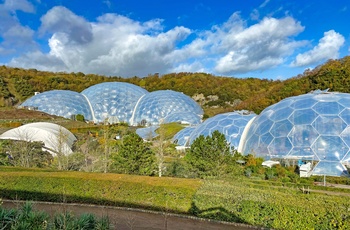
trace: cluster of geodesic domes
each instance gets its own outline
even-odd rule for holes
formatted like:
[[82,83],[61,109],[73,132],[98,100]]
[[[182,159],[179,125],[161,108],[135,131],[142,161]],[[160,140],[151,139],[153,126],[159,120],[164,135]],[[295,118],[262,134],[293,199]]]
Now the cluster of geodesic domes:
[[303,160],[315,163],[312,172],[313,175],[328,175],[339,176],[344,174],[348,174],[348,169],[350,165],[350,94],[342,93],[333,93],[325,91],[316,91],[311,93],[293,97],[287,98],[267,108],[258,116],[236,112],[217,115],[205,121],[201,124],[197,126],[185,128],[175,135],[174,142],[184,146],[188,146],[192,143],[194,139],[200,135],[206,136],[217,130],[224,134],[229,144],[244,155],[253,154],[258,157],[262,157],[268,160],[278,159],[293,160]]
[[131,125],[155,125],[165,122],[181,122],[191,124],[200,124],[203,111],[199,105],[191,98],[182,93],[169,90],[164,90],[149,92],[138,86],[129,83],[119,82],[105,82],[89,87],[80,93],[68,90],[53,90],[37,94],[23,102],[20,107],[33,108],[50,114],[69,118],[79,114],[84,116],[85,120],[92,121],[96,123],[108,120],[110,123],[125,122]]

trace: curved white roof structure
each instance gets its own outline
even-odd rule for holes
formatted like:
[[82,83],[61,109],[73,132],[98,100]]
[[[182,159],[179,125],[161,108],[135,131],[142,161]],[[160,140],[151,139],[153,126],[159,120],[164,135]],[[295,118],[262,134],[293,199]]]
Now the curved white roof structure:
[[43,142],[46,150],[50,152],[55,157],[59,152],[65,154],[63,155],[68,155],[72,153],[72,149],[71,148],[76,138],[70,131],[63,127],[59,125],[51,123],[45,122],[35,122],[37,123],[32,123],[21,126],[17,128],[12,129],[0,135],[0,139],[5,139],[27,141],[31,142],[36,141]]

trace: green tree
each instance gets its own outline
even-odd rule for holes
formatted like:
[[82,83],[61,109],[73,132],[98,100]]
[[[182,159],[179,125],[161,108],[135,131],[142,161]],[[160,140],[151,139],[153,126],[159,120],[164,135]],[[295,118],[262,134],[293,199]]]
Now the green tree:
[[203,135],[199,136],[192,144],[191,147],[185,157],[186,162],[191,165],[193,169],[199,177],[208,176],[219,176],[229,172],[229,168],[234,164],[234,158],[231,152],[230,147],[224,135],[218,131],[214,131],[211,136],[204,137]]
[[112,166],[114,171],[118,173],[134,174],[143,175],[153,175],[156,170],[156,160],[155,155],[150,148],[149,144],[144,142],[136,133],[131,133],[123,137],[122,142],[119,146],[117,154],[113,157],[113,161]]

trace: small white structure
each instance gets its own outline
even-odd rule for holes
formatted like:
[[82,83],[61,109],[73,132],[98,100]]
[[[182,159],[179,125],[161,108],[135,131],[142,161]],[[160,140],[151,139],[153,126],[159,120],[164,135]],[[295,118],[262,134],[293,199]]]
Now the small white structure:
[[305,164],[303,164],[299,167],[300,177],[308,177],[310,176],[311,168],[311,163],[309,162]]
[[43,142],[46,150],[50,152],[54,157],[58,153],[62,153],[67,156],[73,152],[71,148],[73,144],[76,140],[76,138],[70,131],[63,127],[59,125],[53,123],[43,122],[37,122],[28,124],[9,130],[4,133],[0,135],[0,139],[8,139],[13,140],[26,141],[30,142],[37,141]]
[[281,162],[277,161],[267,160],[269,161],[264,161],[262,164],[262,166],[270,168],[274,166],[275,165],[281,164],[279,163]]

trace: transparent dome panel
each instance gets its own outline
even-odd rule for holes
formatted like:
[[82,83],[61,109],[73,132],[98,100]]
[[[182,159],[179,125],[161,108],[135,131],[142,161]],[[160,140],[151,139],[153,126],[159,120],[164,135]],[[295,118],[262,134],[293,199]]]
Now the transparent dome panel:
[[82,114],[86,120],[92,120],[92,114],[88,102],[84,96],[76,92],[67,90],[53,90],[51,91],[47,91],[36,95],[26,100],[21,106],[26,107],[34,107],[40,111],[53,115],[60,116],[71,119],[73,115]]
[[348,108],[344,109],[340,114],[340,117],[348,124],[346,125],[350,125],[350,109]]
[[92,108],[94,113],[95,119],[98,122],[102,122],[110,117],[114,117],[120,122],[125,122],[129,123],[131,117],[135,106],[138,100],[144,95],[148,93],[147,91],[140,87],[129,83],[119,82],[105,82],[90,87],[81,92],[86,96],[90,102]]
[[303,99],[296,99],[290,106],[291,108],[298,109],[303,109],[310,108],[315,105],[317,101],[311,98],[307,98]]
[[305,109],[301,110],[295,110],[289,118],[289,119],[293,124],[298,125],[307,124],[311,124],[318,116],[318,115],[314,110],[310,109]]
[[337,176],[341,176],[348,175],[348,173],[346,168],[345,166],[338,162],[334,162],[320,161],[314,168],[312,172],[313,175],[320,175]]
[[288,154],[292,148],[292,145],[288,138],[284,137],[280,137],[282,138],[274,138],[270,145],[268,147],[269,152],[271,157],[277,157],[282,158]]
[[316,154],[320,160],[335,161],[340,161],[345,155],[349,150],[348,146],[346,145],[340,137],[336,136],[320,136],[316,141],[312,147],[311,147]]
[[288,136],[292,143],[294,147],[310,147],[315,141],[318,137],[319,135],[317,131],[310,125],[295,125],[292,130],[290,134]]
[[293,111],[294,110],[288,107],[286,108],[280,109],[275,111],[271,116],[270,119],[273,121],[278,121],[286,119],[290,116]]
[[313,160],[315,155],[311,148],[309,147],[294,147],[286,158],[295,159]]
[[344,108],[343,106],[336,102],[318,102],[313,108],[317,113],[322,114],[331,114],[329,115],[335,114],[339,114]]
[[287,120],[282,120],[284,121],[275,122],[272,127],[270,133],[275,137],[282,137],[287,136],[293,127],[293,125]]
[[321,135],[339,135],[347,126],[345,122],[338,116],[332,115],[334,116],[330,116],[324,115],[326,116],[320,116],[314,121],[313,126]]

